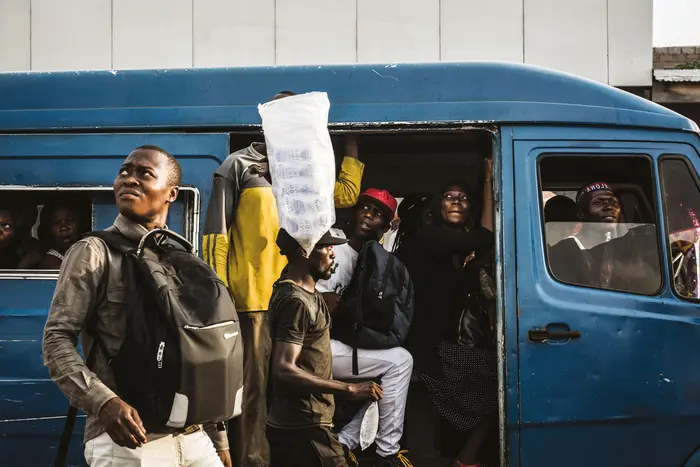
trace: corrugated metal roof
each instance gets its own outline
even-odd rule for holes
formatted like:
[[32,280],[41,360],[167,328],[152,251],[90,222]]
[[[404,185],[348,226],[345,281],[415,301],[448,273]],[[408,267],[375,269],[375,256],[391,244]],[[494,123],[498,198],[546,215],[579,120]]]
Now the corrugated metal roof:
[[700,69],[654,69],[654,77],[657,81],[668,82],[700,82]]

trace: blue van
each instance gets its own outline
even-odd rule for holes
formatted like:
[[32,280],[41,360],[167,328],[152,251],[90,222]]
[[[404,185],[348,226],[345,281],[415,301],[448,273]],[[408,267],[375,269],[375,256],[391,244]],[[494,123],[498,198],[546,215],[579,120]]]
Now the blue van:
[[[478,185],[482,158],[491,153],[495,156],[495,184],[501,465],[514,467],[609,466],[699,466],[700,462],[700,192],[700,132],[694,122],[642,98],[582,78],[530,66],[496,63],[332,66],[103,72],[0,74],[0,197],[32,204],[37,210],[61,193],[79,193],[91,200],[92,229],[109,227],[117,213],[110,187],[122,159],[141,144],[156,144],[173,153],[183,165],[184,188],[168,223],[197,245],[211,188],[212,174],[229,153],[262,138],[257,105],[283,89],[327,91],[331,100],[330,131],[336,140],[348,132],[360,135],[360,157],[366,165],[363,185],[385,187],[400,198],[414,191],[429,191],[455,176]],[[69,404],[42,367],[41,344],[43,327],[57,276],[56,270],[0,269],[0,464],[4,466],[52,466]],[[614,264],[618,280],[580,280],[566,273],[574,258],[556,254],[558,243],[573,238],[582,251],[603,246],[614,237],[627,246],[634,261]],[[623,214],[614,227],[602,233],[576,217],[575,209],[563,214],[547,207],[554,197],[574,206],[577,190],[590,183],[607,183],[615,190]],[[69,465],[83,465],[81,420],[74,435]]]

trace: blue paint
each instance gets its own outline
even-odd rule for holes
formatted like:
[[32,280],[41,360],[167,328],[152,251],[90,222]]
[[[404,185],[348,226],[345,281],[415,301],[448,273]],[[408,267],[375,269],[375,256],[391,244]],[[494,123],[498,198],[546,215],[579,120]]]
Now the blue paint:
[[677,114],[651,102],[593,81],[537,67],[515,64],[474,62],[466,64],[436,64],[358,65],[311,67],[260,67],[225,69],[66,72],[62,73],[0,73],[0,128],[7,130],[69,128],[231,127],[260,124],[256,105],[270,100],[275,93],[290,88],[297,92],[320,90],[328,92],[332,105],[330,121],[334,123],[351,123],[489,121],[512,123],[544,122],[691,129],[691,122]]
[[[657,295],[649,297],[568,286],[555,281],[546,269],[538,200],[537,159],[541,153],[647,155],[655,161],[664,153],[685,154],[698,171],[700,139],[692,122],[656,104],[609,87],[566,74],[523,65],[474,63],[464,64],[382,65],[57,73],[0,73],[0,185],[110,186],[121,161],[129,151],[140,144],[156,144],[172,152],[183,164],[184,183],[200,190],[202,210],[208,203],[212,174],[230,150],[229,131],[260,130],[256,105],[283,89],[328,91],[332,104],[331,125],[355,124],[363,128],[404,123],[424,129],[436,124],[485,123],[499,132],[496,186],[501,294],[502,357],[505,458],[510,466],[534,467],[589,466],[697,465],[700,425],[700,309],[696,304],[678,299],[671,291],[668,266],[663,269],[665,285]],[[9,465],[51,465],[63,420],[1,421],[60,416],[67,410],[67,401],[48,378],[39,353],[43,327],[55,280],[0,280],[0,458]],[[528,342],[527,330],[553,323],[564,323],[582,332],[581,339],[556,345]],[[116,212],[110,192],[103,192],[94,200],[95,229],[109,226]],[[180,202],[173,210],[168,223],[178,231],[184,227],[184,205]],[[82,465],[80,434],[76,434],[70,465]]]

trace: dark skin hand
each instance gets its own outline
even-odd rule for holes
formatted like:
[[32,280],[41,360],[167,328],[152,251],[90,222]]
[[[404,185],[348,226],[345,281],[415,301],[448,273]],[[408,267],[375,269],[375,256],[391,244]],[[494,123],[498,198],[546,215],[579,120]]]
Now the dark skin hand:
[[294,388],[303,393],[321,393],[346,396],[355,399],[369,399],[375,402],[383,397],[383,389],[373,381],[358,383],[348,383],[317,377],[306,372],[296,365],[301,353],[302,345],[278,341],[274,345],[271,363],[272,376],[277,383],[282,384],[289,388]]
[[138,413],[135,409],[117,397],[108,401],[102,408],[99,413],[99,418],[106,431],[110,437],[117,445],[131,449],[143,446],[147,441],[145,429]]

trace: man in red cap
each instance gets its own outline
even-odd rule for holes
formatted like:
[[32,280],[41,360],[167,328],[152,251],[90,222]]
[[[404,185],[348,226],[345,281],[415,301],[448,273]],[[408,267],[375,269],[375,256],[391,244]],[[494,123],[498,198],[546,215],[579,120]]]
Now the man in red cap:
[[[401,347],[379,350],[358,349],[358,375],[352,375],[353,348],[333,338],[331,342],[333,377],[340,380],[367,379],[380,378],[384,394],[378,404],[380,420],[376,441],[377,448],[373,465],[377,467],[411,465],[400,451],[400,441],[403,431],[406,402],[413,364],[411,354]],[[348,243],[334,246],[335,266],[329,279],[317,281],[316,288],[322,294],[332,314],[338,307],[341,295],[350,283],[364,243],[372,240],[379,241],[389,229],[397,208],[397,201],[388,191],[370,188],[359,196],[352,220],[346,231],[333,230],[333,235],[348,238]],[[338,437],[346,452],[351,453],[359,446],[360,430],[364,413],[360,411],[341,431]]]

